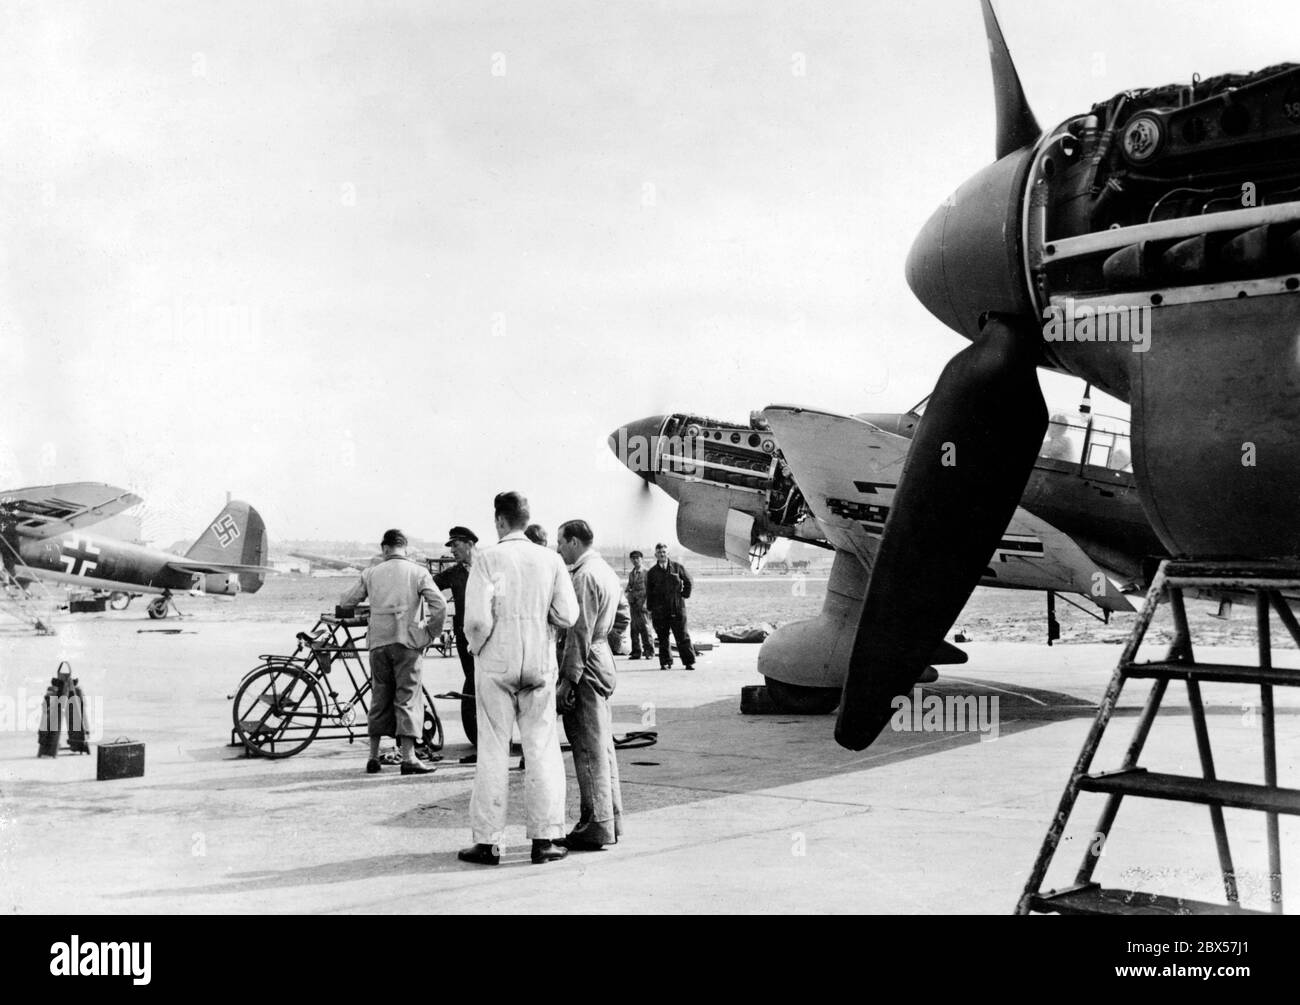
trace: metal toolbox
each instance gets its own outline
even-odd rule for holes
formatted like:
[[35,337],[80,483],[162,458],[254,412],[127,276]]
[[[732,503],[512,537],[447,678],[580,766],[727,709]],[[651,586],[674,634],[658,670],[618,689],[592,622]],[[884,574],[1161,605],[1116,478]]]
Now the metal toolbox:
[[108,780],[144,776],[145,748],[144,743],[123,739],[97,745],[97,780]]

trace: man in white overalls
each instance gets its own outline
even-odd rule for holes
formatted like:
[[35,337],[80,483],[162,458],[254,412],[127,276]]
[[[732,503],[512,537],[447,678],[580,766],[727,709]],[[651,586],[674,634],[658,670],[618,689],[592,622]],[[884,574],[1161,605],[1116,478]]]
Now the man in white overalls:
[[497,865],[506,821],[510,741],[517,721],[526,765],[525,788],[527,830],[534,864],[563,858],[567,850],[555,841],[565,835],[565,777],[556,721],[556,631],[573,625],[578,605],[567,568],[558,554],[534,544],[523,534],[530,517],[527,501],[517,492],[496,495],[493,512],[500,543],[478,552],[466,586],[465,632],[475,656],[478,737],[476,770],[470,809],[474,845],[458,853],[461,861]]

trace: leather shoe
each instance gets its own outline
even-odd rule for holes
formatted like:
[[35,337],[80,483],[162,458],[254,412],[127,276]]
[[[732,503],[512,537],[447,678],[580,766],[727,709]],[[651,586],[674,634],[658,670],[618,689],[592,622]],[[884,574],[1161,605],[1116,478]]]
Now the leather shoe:
[[601,843],[588,840],[580,836],[576,836],[572,833],[560,840],[563,847],[570,851],[579,852],[595,852],[605,850],[605,845]]
[[480,843],[459,851],[457,857],[461,861],[473,864],[488,865],[498,865],[500,860],[500,853],[498,845]]
[[433,773],[437,770],[434,766],[424,764],[418,761],[414,762],[404,762],[400,766],[400,774],[404,776],[409,775],[423,775]]
[[380,773],[382,769],[379,760],[375,758],[371,758],[367,760],[365,771],[368,774]]
[[551,840],[533,840],[532,844],[531,859],[534,864],[541,864],[562,859],[567,856],[568,850],[562,843]]

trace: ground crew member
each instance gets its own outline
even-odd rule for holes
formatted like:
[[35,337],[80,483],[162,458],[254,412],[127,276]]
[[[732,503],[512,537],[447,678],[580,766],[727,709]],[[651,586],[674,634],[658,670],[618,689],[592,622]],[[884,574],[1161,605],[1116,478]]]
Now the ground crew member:
[[478,537],[465,526],[453,526],[444,545],[451,550],[457,563],[433,576],[435,584],[440,590],[451,590],[454,607],[453,618],[453,635],[464,678],[461,694],[471,697],[461,702],[461,721],[470,744],[476,744],[476,721],[474,667],[474,659],[464,632],[465,590]]
[[[370,750],[366,773],[377,773],[382,770],[378,756],[381,737],[395,735],[401,751],[401,775],[432,773],[436,768],[422,764],[413,753],[416,739],[422,734],[423,710],[420,657],[432,638],[442,630],[447,605],[425,566],[406,558],[407,537],[399,530],[391,529],[384,534],[381,545],[384,560],[362,571],[359,582],[339,601],[343,606],[354,606],[369,597],[370,609],[367,640],[370,656],[372,688],[368,722]],[[421,601],[428,607],[427,619],[421,615]]]
[[672,669],[672,658],[669,640],[670,630],[674,638],[685,669],[694,670],[695,654],[687,629],[685,601],[690,595],[693,586],[690,576],[680,564],[669,560],[666,545],[659,543],[655,549],[656,563],[646,574],[647,604],[657,637],[661,669]]
[[567,629],[577,616],[577,604],[568,572],[558,553],[535,545],[522,533],[529,521],[528,503],[518,492],[504,492],[494,499],[494,516],[499,543],[477,553],[467,582],[465,632],[475,656],[478,739],[476,771],[469,812],[474,845],[457,853],[461,861],[494,865],[499,863],[499,844],[506,825],[510,738],[517,722],[527,765],[525,778],[526,822],[534,864],[560,859],[568,852],[557,841],[564,836],[565,778],[556,720],[556,684],[555,629]]
[[630,659],[641,660],[643,652],[646,659],[651,658],[654,652],[649,630],[649,615],[646,604],[645,571],[642,566],[643,554],[638,549],[629,554],[633,568],[629,571],[625,594],[629,607],[632,634]]
[[577,621],[567,630],[556,700],[564,715],[565,732],[569,740],[581,795],[579,821],[564,840],[569,851],[595,851],[618,841],[622,830],[622,810],[619,777],[608,702],[616,686],[615,666],[608,639],[619,607],[621,588],[617,575],[593,547],[593,531],[584,520],[571,520],[559,527],[559,553],[569,567],[578,604]]

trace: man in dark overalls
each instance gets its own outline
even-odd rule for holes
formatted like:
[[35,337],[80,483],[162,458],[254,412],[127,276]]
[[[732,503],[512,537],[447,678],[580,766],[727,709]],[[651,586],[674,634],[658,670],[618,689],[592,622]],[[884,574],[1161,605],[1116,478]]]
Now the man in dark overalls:
[[646,575],[647,604],[657,638],[659,660],[662,669],[672,669],[672,659],[669,637],[671,631],[686,670],[694,670],[695,654],[688,632],[685,600],[691,595],[692,583],[690,576],[681,564],[669,560],[667,546],[661,543],[655,547],[656,564],[649,569]]
[[474,676],[475,670],[474,659],[464,632],[464,614],[465,592],[477,537],[470,529],[462,526],[451,527],[446,545],[456,559],[456,563],[434,576],[435,585],[442,590],[451,590],[454,607],[453,630],[457,651],[464,675],[462,694],[469,696],[469,700],[461,700],[461,724],[470,743],[476,745],[477,731]]

